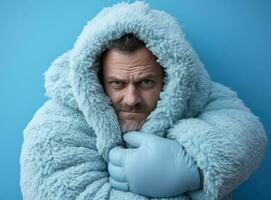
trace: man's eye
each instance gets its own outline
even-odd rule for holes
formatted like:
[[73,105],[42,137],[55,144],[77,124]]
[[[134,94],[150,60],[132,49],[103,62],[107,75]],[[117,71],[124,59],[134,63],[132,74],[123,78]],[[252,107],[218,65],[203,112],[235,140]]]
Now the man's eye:
[[145,80],[141,81],[141,86],[146,87],[151,87],[152,86],[154,82],[151,80]]
[[123,83],[120,81],[111,81],[110,84],[111,84],[113,88],[122,88],[123,87]]

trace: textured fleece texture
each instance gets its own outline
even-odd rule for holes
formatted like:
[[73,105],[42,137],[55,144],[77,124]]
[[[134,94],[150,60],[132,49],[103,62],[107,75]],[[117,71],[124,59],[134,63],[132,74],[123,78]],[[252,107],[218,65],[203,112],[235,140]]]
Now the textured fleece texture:
[[125,199],[137,200],[150,198],[129,192],[118,191],[111,187],[108,181],[109,174],[107,170],[108,154],[112,147],[124,144],[116,115],[109,99],[105,94],[97,76],[97,72],[100,66],[97,57],[104,49],[109,40],[116,39],[127,33],[132,33],[145,42],[150,51],[158,57],[158,61],[165,70],[164,86],[155,110],[149,115],[141,130],[146,134],[154,134],[175,140],[183,146],[189,155],[193,157],[204,176],[204,185],[203,189],[181,195],[177,197],[163,199],[205,199],[210,200],[230,197],[231,192],[253,172],[259,165],[264,154],[267,142],[264,129],[258,118],[254,116],[238,97],[236,93],[229,88],[211,80],[199,58],[185,38],[184,34],[175,19],[163,11],[152,9],[144,2],[137,2],[131,3],[119,3],[104,9],[86,25],[71,50],[56,59],[45,73],[45,81],[46,95],[50,98],[35,114],[33,118],[24,130],[24,139],[20,159],[21,169],[20,184],[22,193],[25,200],[82,200],[88,199],[105,200],[110,199],[114,200]]

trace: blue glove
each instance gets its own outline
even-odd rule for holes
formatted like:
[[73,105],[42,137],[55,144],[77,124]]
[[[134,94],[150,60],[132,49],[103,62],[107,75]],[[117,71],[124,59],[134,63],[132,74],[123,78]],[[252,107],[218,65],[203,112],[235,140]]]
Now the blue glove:
[[110,184],[115,188],[119,190],[127,191],[151,197],[167,197],[179,195],[185,192],[195,190],[200,188],[200,180],[199,171],[196,164],[190,156],[185,151],[182,146],[175,141],[150,134],[145,134],[141,132],[130,132],[122,136],[128,145],[134,148],[125,148],[121,146],[117,146],[111,149],[109,156],[108,170],[110,175],[109,180]]

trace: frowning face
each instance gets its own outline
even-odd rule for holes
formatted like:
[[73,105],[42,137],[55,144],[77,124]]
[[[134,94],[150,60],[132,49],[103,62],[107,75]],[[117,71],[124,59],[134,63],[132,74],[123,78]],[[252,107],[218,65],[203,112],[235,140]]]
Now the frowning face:
[[155,109],[163,83],[163,70],[152,53],[147,48],[143,47],[131,53],[126,53],[119,51],[116,49],[109,49],[104,56],[102,61],[103,65],[102,71],[103,83],[106,94],[111,98],[113,105],[119,119],[120,125],[123,133],[136,130],[139,130],[144,123],[148,115]]

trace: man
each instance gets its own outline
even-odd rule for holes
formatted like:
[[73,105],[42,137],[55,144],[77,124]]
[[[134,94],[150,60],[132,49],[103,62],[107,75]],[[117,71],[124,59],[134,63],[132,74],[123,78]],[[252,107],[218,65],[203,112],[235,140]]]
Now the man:
[[[183,150],[181,146],[169,140],[162,139],[143,134],[138,135],[139,133],[126,135],[125,140],[130,144],[142,149],[135,152],[117,147],[111,150],[110,155],[109,169],[110,175],[109,181],[113,187],[121,190],[128,191],[128,185],[131,191],[137,193],[156,197],[175,196],[184,192],[191,190],[199,189],[200,180],[198,171],[196,165]],[[110,98],[119,120],[122,133],[140,130],[146,119],[155,108],[163,85],[163,69],[156,61],[155,57],[145,46],[144,42],[135,37],[131,34],[127,34],[116,40],[110,42],[102,56],[102,67],[100,70],[100,79],[104,87],[106,93]],[[146,159],[142,158],[142,153],[145,154]],[[168,165],[163,166],[166,160]]]
[[122,132],[125,133],[130,131],[139,130],[142,126],[148,115],[155,109],[163,83],[163,69],[156,60],[155,56],[146,48],[144,42],[139,40],[131,34],[128,34],[115,41],[111,41],[107,46],[107,51],[103,53],[101,61],[102,61],[102,68],[100,72],[100,78],[106,93],[111,99],[119,120]]
[[37,112],[24,131],[24,142],[21,155],[21,187],[24,199],[141,199],[161,197],[176,199],[221,199],[230,198],[231,192],[257,168],[263,156],[267,142],[263,126],[232,90],[211,80],[195,52],[186,40],[175,20],[164,12],[151,9],[143,1],[130,4],[122,3],[104,9],[92,20],[87,24],[78,38],[72,50],[64,54],[55,61],[45,74],[46,93],[50,98]]

